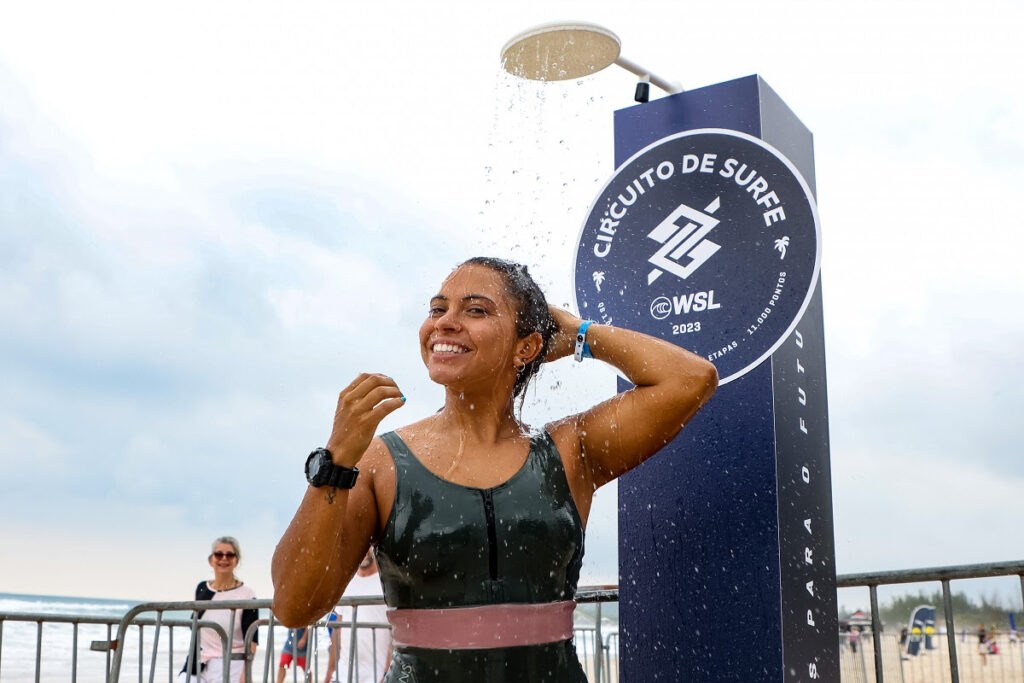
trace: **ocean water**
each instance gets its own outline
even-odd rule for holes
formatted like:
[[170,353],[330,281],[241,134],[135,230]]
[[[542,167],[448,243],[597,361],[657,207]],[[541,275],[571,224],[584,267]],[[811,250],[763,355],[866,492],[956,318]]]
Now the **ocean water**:
[[[37,643],[39,644],[40,678],[44,681],[69,681],[74,668],[79,681],[103,680],[106,667],[106,654],[89,650],[90,641],[108,639],[106,625],[81,624],[77,630],[77,648],[75,642],[75,627],[70,624],[47,623],[40,629],[37,623],[16,621],[6,618],[0,628],[0,682],[18,683],[35,680]],[[139,601],[114,600],[0,593],[0,614],[19,613],[87,617],[113,620],[114,624],[111,633],[116,633],[116,621]],[[78,653],[78,662],[73,662],[76,649]]]
[[0,592],[0,612],[34,612],[49,614],[87,614],[105,617],[110,616],[121,616],[126,611],[142,601],[83,598],[73,597],[18,594]]

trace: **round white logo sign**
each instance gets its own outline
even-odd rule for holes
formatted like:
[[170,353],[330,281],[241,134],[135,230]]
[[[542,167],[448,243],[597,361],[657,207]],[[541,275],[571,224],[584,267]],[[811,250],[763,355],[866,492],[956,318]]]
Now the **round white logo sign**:
[[790,334],[803,313],[817,282],[820,257],[820,231],[815,202],[807,184],[790,160],[760,139],[731,130],[701,129],[669,136],[643,149],[622,165],[598,196],[581,231],[576,253],[575,288],[580,315],[608,324],[618,324],[668,340],[714,361],[723,384],[758,366]]

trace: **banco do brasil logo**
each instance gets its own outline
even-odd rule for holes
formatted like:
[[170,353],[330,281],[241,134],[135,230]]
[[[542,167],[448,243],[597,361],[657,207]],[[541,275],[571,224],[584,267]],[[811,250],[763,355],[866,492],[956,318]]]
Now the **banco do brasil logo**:
[[640,151],[620,167],[595,200],[578,240],[575,273],[576,300],[582,317],[636,329],[673,342],[715,362],[722,384],[742,375],[767,358],[792,331],[802,315],[817,283],[820,255],[820,230],[813,194],[795,166],[779,152],[758,138],[734,131],[704,128],[667,137]]

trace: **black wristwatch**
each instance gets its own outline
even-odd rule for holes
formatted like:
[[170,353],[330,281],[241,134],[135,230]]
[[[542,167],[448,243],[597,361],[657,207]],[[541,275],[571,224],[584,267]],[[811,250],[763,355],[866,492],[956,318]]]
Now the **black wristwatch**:
[[315,487],[329,486],[342,489],[350,489],[354,487],[359,473],[358,468],[348,468],[340,466],[334,464],[332,454],[325,448],[317,448],[309,454],[305,464],[306,477],[309,484]]

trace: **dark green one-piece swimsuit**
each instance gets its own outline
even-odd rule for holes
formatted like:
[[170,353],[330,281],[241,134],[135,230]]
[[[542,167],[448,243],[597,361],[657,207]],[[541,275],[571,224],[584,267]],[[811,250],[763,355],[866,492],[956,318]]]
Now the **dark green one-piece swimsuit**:
[[[529,454],[522,468],[505,483],[489,489],[466,487],[445,480],[425,468],[395,432],[382,435],[396,466],[396,487],[393,507],[376,550],[386,603],[393,609],[429,609],[515,603],[545,603],[572,600],[575,594],[584,550],[583,525],[570,491],[561,458],[549,433],[532,436]],[[483,649],[435,649],[396,646],[385,682],[392,683],[417,683],[586,682],[571,640],[545,644]]]

